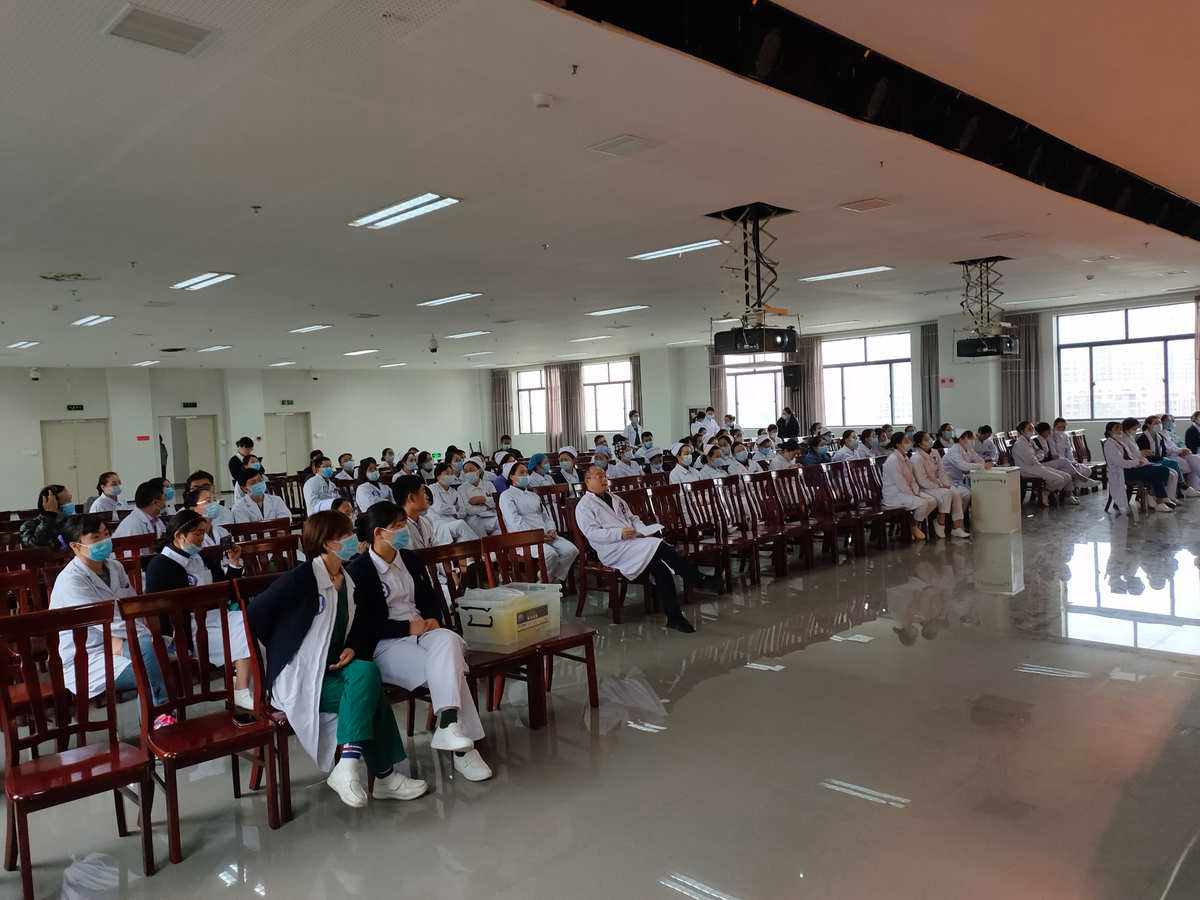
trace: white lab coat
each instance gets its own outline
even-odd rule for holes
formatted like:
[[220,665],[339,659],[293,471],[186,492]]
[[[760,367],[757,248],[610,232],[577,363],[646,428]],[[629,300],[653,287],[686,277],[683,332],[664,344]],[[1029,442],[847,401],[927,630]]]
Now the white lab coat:
[[641,444],[637,445],[635,452],[635,459],[640,460],[645,463],[648,463],[650,457],[654,455],[655,447],[652,441],[649,447],[645,446]]
[[642,467],[632,462],[627,463],[619,460],[609,467],[606,473],[609,478],[640,476],[644,474]]
[[793,460],[788,460],[783,452],[778,452],[770,459],[769,470],[774,471],[779,471],[797,467],[797,462]]
[[646,569],[662,541],[660,537],[644,536],[623,540],[620,535],[625,528],[645,528],[639,518],[633,515],[628,506],[618,495],[611,494],[612,504],[611,508],[595,494],[589,491],[580,499],[575,511],[577,525],[595,551],[601,563],[618,570],[626,579],[633,580],[640,576]]
[[750,474],[751,470],[746,465],[734,458],[728,460],[725,474],[730,475],[743,475]]
[[1001,456],[1001,449],[997,439],[994,435],[979,441],[977,449],[978,455],[986,461],[996,464]]
[[581,483],[579,471],[577,466],[570,469],[565,468],[560,466],[560,475],[565,483],[569,485],[577,485]]
[[1090,469],[1073,461],[1073,450],[1070,437],[1064,433],[1060,434],[1052,430],[1046,438],[1038,437],[1034,439],[1035,445],[1043,451],[1043,464],[1052,469],[1060,471],[1078,481],[1087,481],[1090,477]]
[[431,525],[446,539],[443,543],[452,543],[477,540],[479,536],[466,521],[465,503],[456,486],[445,488],[436,481],[428,486],[433,502],[425,514]]
[[[110,557],[104,564],[108,572],[108,584],[76,556],[58,574],[48,603],[51,610],[108,601],[113,605],[111,636],[123,640],[127,639],[126,627],[117,603],[118,599],[136,596],[122,564]],[[102,627],[88,627],[85,643],[88,656],[88,697],[95,697],[105,689],[105,674]],[[76,692],[74,662],[75,648],[73,634],[69,630],[59,633],[59,652],[63,667],[64,684],[72,693]],[[113,663],[114,678],[119,677],[132,662],[123,655],[114,654]],[[131,647],[130,652],[139,652],[136,647]]]
[[165,531],[165,526],[161,518],[152,518],[139,508],[135,508],[129,515],[125,517],[112,533],[112,537],[117,538],[153,534],[161,537]]
[[1188,485],[1195,489],[1200,487],[1200,458],[1195,454],[1189,453],[1182,456],[1175,434],[1164,430],[1161,435],[1164,455],[1175,460],[1179,465],[1186,478]]
[[701,477],[697,470],[693,469],[690,465],[684,465],[678,462],[671,470],[669,474],[669,483],[674,484],[696,481]]
[[639,421],[638,425],[631,422],[623,429],[623,435],[632,446],[638,446],[641,439],[641,433],[644,429],[641,426]]
[[393,496],[389,488],[378,482],[368,482],[359,485],[355,493],[355,505],[360,512],[364,512],[377,503],[383,501],[393,501]]
[[831,459],[832,462],[840,462],[858,458],[857,453],[857,447],[853,449],[843,445],[834,452]]
[[346,471],[344,468],[339,468],[337,472],[333,475],[334,480],[345,481],[352,481],[356,480],[355,473]]
[[555,484],[554,479],[548,474],[544,475],[536,471],[529,473],[529,486],[534,487],[551,486]]
[[250,495],[245,495],[236,502],[232,511],[234,522],[239,524],[244,523],[267,521],[277,519],[290,519],[291,513],[281,497],[269,493],[263,496],[261,508]]
[[955,487],[941,465],[940,458],[936,452],[927,453],[919,448],[914,450],[910,462],[921,493],[931,496],[937,503],[939,512],[951,514],[953,522],[962,518],[964,508],[970,501],[970,489],[964,486]]
[[[168,545],[161,552],[185,570],[190,587],[212,585],[212,574],[201,555],[189,556]],[[205,622],[207,635],[209,662],[215,666],[224,666],[224,654],[220,612],[214,609],[207,613]],[[230,647],[230,657],[233,662],[250,656],[241,610],[227,611]],[[216,539],[214,543],[219,543],[220,537],[215,535],[205,537],[205,545],[209,546],[210,537]],[[228,566],[222,565],[227,570]]]
[[911,510],[917,523],[923,522],[937,506],[936,500],[928,495],[922,493],[909,460],[898,448],[890,452],[883,466],[882,489],[882,504],[889,508],[903,508]]
[[[322,772],[332,771],[334,763],[337,715],[319,712],[321,690],[337,608],[338,597],[322,558],[318,557],[311,562],[320,596],[319,608],[297,652],[277,676],[272,687],[272,704],[284,712],[301,745]],[[354,583],[343,567],[348,599],[347,635],[353,623],[355,612]]]
[[[480,538],[501,532],[496,512],[496,490],[490,476],[482,472],[479,485],[471,485],[464,481],[457,489],[466,511],[466,522]],[[485,506],[473,505],[468,502],[473,497],[484,497]]]
[[[532,530],[555,531],[555,523],[543,506],[541,496],[526,489],[513,486],[500,495],[500,507],[504,517],[506,527],[509,532]],[[565,578],[578,554],[578,548],[564,537],[557,533],[552,541],[548,539],[545,544],[545,562],[551,583]]]
[[1139,467],[1143,460],[1135,444],[1132,450],[1122,439],[1114,437],[1102,441],[1102,449],[1107,468],[1109,498],[1119,511],[1126,514],[1130,512],[1126,487],[1125,470]]
[[118,500],[101,493],[92,503],[88,512],[94,514],[111,513],[113,521],[117,521],[116,511],[120,510],[126,510],[131,508],[131,504],[127,501]]
[[727,473],[725,469],[719,466],[714,466],[707,462],[699,471],[698,476],[698,480],[708,480],[724,478]]
[[308,478],[303,485],[303,493],[307,514],[311,515],[321,511],[327,511],[341,496],[331,482],[319,473]]
[[946,471],[954,485],[964,485],[970,472],[981,470],[985,468],[986,462],[975,450],[964,450],[961,445],[955,444],[947,452],[943,460]]
[[1028,439],[1020,435],[1012,445],[1011,452],[1013,463],[1019,467],[1022,476],[1041,478],[1045,483],[1047,489],[1051,491],[1061,491],[1070,487],[1072,481],[1071,476],[1043,464],[1043,453]]

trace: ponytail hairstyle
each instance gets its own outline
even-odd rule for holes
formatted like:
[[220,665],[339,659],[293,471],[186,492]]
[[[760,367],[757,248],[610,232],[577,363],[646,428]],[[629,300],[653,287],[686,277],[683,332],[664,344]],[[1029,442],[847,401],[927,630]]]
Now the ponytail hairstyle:
[[196,530],[198,526],[207,530],[207,521],[205,517],[193,509],[184,508],[177,513],[172,519],[170,525],[166,530],[163,536],[159,551],[167,547],[173,546],[177,536],[182,533],[186,533]]
[[369,509],[358,516],[355,523],[355,530],[358,540],[369,545],[373,543],[373,534],[376,529],[387,529],[399,519],[403,521],[405,517],[404,510],[391,501],[383,500],[372,505]]
[[379,465],[376,459],[368,456],[360,460],[357,475],[358,479],[366,480],[366,476],[367,470],[370,465]]
[[894,432],[890,438],[888,446],[893,449],[898,449],[901,443],[907,436],[903,431],[899,432]]

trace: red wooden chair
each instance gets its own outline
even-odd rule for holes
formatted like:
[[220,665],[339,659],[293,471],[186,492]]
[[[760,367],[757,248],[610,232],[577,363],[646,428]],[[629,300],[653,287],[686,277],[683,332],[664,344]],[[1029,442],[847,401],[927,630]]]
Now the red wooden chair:
[[643,478],[643,485],[647,488],[668,484],[669,478],[668,472],[653,472],[646,474]]
[[297,527],[303,524],[306,517],[306,510],[303,493],[303,485],[308,473],[302,475],[294,475],[268,479],[268,492],[280,497],[288,508],[291,515],[292,526]]
[[610,490],[614,493],[622,493],[628,491],[636,491],[644,489],[643,476],[633,475],[635,476],[624,476],[611,479],[608,482]]
[[713,544],[724,550],[726,588],[732,591],[732,558],[737,557],[742,573],[749,567],[753,583],[759,583],[758,548],[757,538],[746,521],[735,522],[724,498],[719,495],[715,481],[707,479],[693,482],[686,482],[681,485],[683,499],[693,523],[697,525]]
[[[565,537],[571,533],[565,512],[565,505],[569,492],[566,484],[555,484],[547,486],[540,486],[532,488],[533,492],[540,496],[543,508],[551,518],[554,523],[556,532]],[[564,593],[569,594],[575,593],[577,589],[577,583],[574,564],[564,580]]]
[[803,492],[807,507],[814,522],[814,528],[822,534],[824,549],[836,563],[840,539],[844,534],[848,545],[851,539],[861,542],[863,538],[862,523],[851,514],[836,510],[831,491],[826,481],[824,469],[819,465],[797,469],[776,471],[776,484],[786,485],[795,477],[795,487]]
[[684,510],[683,494],[678,483],[649,488],[651,501],[657,522],[664,526],[663,538],[674,545],[679,553],[689,558],[698,565],[712,566],[722,577],[726,586],[731,588],[732,580],[730,553],[728,548],[715,541],[706,539],[703,534],[704,525],[714,523],[688,522]]
[[771,471],[753,473],[744,477],[745,497],[758,520],[765,523],[768,530],[777,530],[783,534],[787,544],[797,546],[807,567],[811,568],[815,564],[811,522],[806,513],[795,520],[789,521],[776,490],[775,480]]
[[286,518],[280,518],[255,522],[241,523],[234,523],[222,526],[237,543],[252,543],[270,539],[290,536],[292,532],[291,520]]
[[[619,571],[600,562],[598,555],[578,526],[574,514],[579,499],[571,497],[563,507],[573,540],[579,551],[576,566],[578,576],[577,602],[575,614],[577,618],[582,616],[588,599],[589,583],[594,578],[598,590],[603,590],[607,593],[609,610],[613,624],[622,624],[625,599],[630,582]],[[645,577],[636,581],[644,587],[645,612],[650,613],[653,608],[653,600]],[[622,498],[627,500],[634,494],[626,494]],[[631,512],[636,514],[631,505]]]
[[1070,431],[1074,454],[1077,462],[1089,467],[1091,471],[1091,477],[1101,482],[1103,489],[1107,490],[1107,464],[1101,456],[1101,461],[1097,462],[1093,461],[1087,442],[1086,432],[1080,430]]
[[[719,480],[720,489],[733,522],[742,523],[755,538],[758,553],[766,552],[770,554],[773,574],[777,577],[785,577],[788,573],[788,539],[780,517],[772,520],[760,515],[749,495],[749,486],[744,482],[747,476],[729,475]],[[757,569],[758,558],[754,561]]]
[[150,534],[113,538],[113,557],[122,562],[129,559],[136,560],[143,556],[152,555],[160,539],[157,535]]
[[296,567],[298,560],[298,536],[289,534],[283,537],[278,537],[239,545],[242,553],[243,572],[247,576],[280,573]]
[[[852,533],[855,538],[855,555],[862,556],[866,554],[866,533],[869,529],[874,533],[882,530],[885,518],[881,509],[871,504],[861,502],[854,491],[849,476],[847,463],[839,461],[822,466],[826,486],[835,512],[855,523],[857,527]],[[808,474],[806,466],[805,477],[807,481]]]
[[481,551],[484,560],[485,574],[488,584],[493,585],[517,581],[550,583],[545,563],[545,536],[542,530],[534,529],[489,536],[482,539]]
[[0,552],[0,572],[15,571],[25,569],[39,570],[48,567],[56,567],[60,569],[70,561],[72,553],[46,548],[26,548],[12,551]]
[[[24,900],[34,897],[28,818],[30,813],[109,791],[114,793],[118,835],[128,835],[123,798],[125,794],[140,807],[144,873],[150,877],[155,871],[151,828],[153,795],[151,758],[146,750],[118,741],[111,633],[112,604],[107,602],[0,618],[0,686],[0,719],[4,727],[6,765],[5,790],[7,820],[4,865],[9,872],[16,868],[19,856]],[[92,718],[94,711],[85,690],[73,697],[65,688],[59,653],[49,654],[50,693],[28,688],[42,682],[37,647],[58,647],[60,632],[71,632],[76,653],[73,662],[76,684],[88,684],[87,629],[101,629],[106,683],[102,717]],[[59,752],[39,756],[38,746],[53,741]],[[88,735],[103,731],[104,739],[89,745]],[[14,701],[20,692],[26,699],[24,707]],[[32,758],[21,763],[22,752],[29,750]],[[130,789],[134,784],[139,788],[135,797]],[[28,729],[22,738],[18,726]],[[72,735],[76,746],[68,749]]]
[[[235,721],[228,613],[230,597],[228,583],[155,593],[118,601],[129,636],[148,630],[169,698],[162,704],[153,703],[142,654],[131,653],[140,698],[142,746],[162,763],[163,773],[160,780],[165,790],[170,857],[173,864],[183,861],[176,773],[181,769],[224,756],[231,758],[235,799],[241,796],[239,757],[246,754],[252,763],[266,754],[268,824],[273,830],[280,827],[276,753],[277,739],[275,721],[258,711],[249,722]],[[223,664],[218,688],[212,685],[218,670],[210,663],[206,617],[210,611],[217,611],[221,627]],[[194,635],[194,641],[175,640],[176,659],[169,656],[162,628],[162,619],[170,620],[175,635]],[[188,719],[188,711],[197,704],[224,703],[224,709]],[[165,712],[176,717],[177,723],[153,730],[154,719]],[[251,656],[252,679],[262,681],[262,668],[256,669]]]
[[860,507],[871,510],[878,514],[878,519],[873,521],[873,526],[876,530],[877,546],[881,549],[886,549],[890,526],[896,525],[896,533],[903,542],[910,543],[912,539],[911,530],[913,519],[911,511],[903,508],[889,508],[884,506],[882,500],[882,484],[877,471],[871,460],[865,459],[854,459],[847,461],[847,475],[852,493]]

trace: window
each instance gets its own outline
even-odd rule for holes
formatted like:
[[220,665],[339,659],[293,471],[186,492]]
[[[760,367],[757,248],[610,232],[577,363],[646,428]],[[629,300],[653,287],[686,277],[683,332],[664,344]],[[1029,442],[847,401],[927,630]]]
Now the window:
[[632,404],[632,378],[631,365],[628,360],[616,360],[607,362],[584,364],[581,368],[584,398],[584,426],[586,431],[615,433],[623,430],[628,422],[628,414]]
[[1196,310],[1193,302],[1167,305],[1057,316],[1059,392],[1061,415],[1070,419],[1118,419],[1128,416],[1142,417],[1169,412],[1186,417],[1196,408],[1194,335]]
[[524,434],[546,432],[546,394],[543,370],[537,369],[517,372],[518,420],[518,432]]
[[723,358],[725,368],[727,401],[738,425],[744,431],[768,426],[777,421],[783,404],[783,378],[782,374],[783,354],[779,353],[728,355]]
[[872,426],[887,423],[909,423],[913,417],[911,348],[911,335],[906,332],[822,341],[825,424],[831,427]]

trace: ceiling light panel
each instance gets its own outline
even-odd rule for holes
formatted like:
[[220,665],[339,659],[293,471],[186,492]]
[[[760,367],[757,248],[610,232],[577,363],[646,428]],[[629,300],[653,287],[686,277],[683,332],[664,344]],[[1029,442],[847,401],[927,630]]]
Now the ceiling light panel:
[[419,307],[434,307],[467,300],[482,296],[481,292],[468,292],[453,295],[437,299],[425,301],[415,304]]
[[208,272],[171,285],[171,289],[194,291],[210,287],[227,281],[237,277],[236,274],[228,273]]
[[348,357],[356,357],[374,354],[381,351],[377,348],[373,349],[360,349],[343,353],[343,356]]
[[590,316],[600,317],[620,314],[648,309],[651,308],[647,305],[633,305],[621,307],[598,310],[587,313]]
[[464,332],[447,335],[445,335],[445,339],[456,340],[469,338],[487,335],[493,333],[490,331],[467,331],[469,332]]
[[158,364],[160,362],[157,360],[145,360],[132,364],[132,367],[150,367]]
[[270,364],[269,367],[285,367],[295,365],[295,361],[281,361]]
[[692,344],[700,343],[703,342],[699,339],[689,339],[687,340],[672,341],[667,343],[667,346],[674,346]]
[[894,270],[891,266],[874,266],[858,269],[826,274],[804,277],[797,280],[803,283],[810,283],[878,273]]
[[716,239],[710,239],[689,244],[646,252],[628,257],[629,260],[648,261],[673,256],[677,256],[714,247],[722,246],[724,241]]
[[402,367],[409,365],[405,362],[399,362],[395,363],[382,364],[378,367],[381,369],[388,369]]
[[197,352],[204,353],[224,351],[233,349],[232,345],[215,345],[199,349]]
[[18,350],[29,349],[39,345],[40,341],[21,340],[8,345],[7,344],[7,349]]
[[435,193],[425,193],[369,214],[348,223],[349,227],[365,227],[371,230],[382,229],[416,217],[421,216],[460,202],[458,198],[444,197]]
[[583,343],[603,340],[611,338],[611,335],[598,335],[596,336],[592,336],[573,339],[568,340],[571,343]]
[[479,351],[475,352],[464,354],[464,358],[471,358],[480,357],[486,355],[493,355],[495,351]]
[[868,198],[839,205],[841,209],[857,213],[861,213],[890,207],[894,204],[892,202],[881,198]]
[[112,321],[116,317],[109,315],[90,315],[71,322],[72,326],[83,327],[92,327]]
[[305,334],[312,333],[328,329],[334,326],[330,324],[315,324],[289,330],[289,333],[296,334]]

